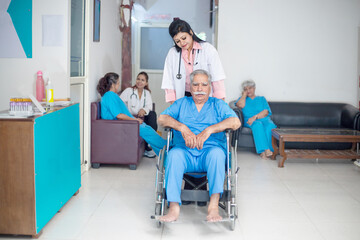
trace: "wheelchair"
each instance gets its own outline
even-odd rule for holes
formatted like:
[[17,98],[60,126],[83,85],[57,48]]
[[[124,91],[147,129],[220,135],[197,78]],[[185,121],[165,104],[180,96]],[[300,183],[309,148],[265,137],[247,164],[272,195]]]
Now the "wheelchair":
[[[236,201],[237,193],[237,173],[239,169],[237,166],[237,154],[236,150],[237,142],[232,148],[230,145],[230,135],[233,130],[226,130],[226,160],[224,190],[219,202],[219,207],[225,211],[226,215],[221,222],[230,222],[230,230],[235,230],[235,223],[238,216],[238,209]],[[157,219],[165,214],[165,209],[168,205],[166,197],[165,169],[164,164],[165,163],[167,154],[171,148],[173,130],[165,127],[165,132],[167,132],[167,144],[160,152],[156,166],[157,167],[155,183],[155,216],[151,216],[152,219],[156,220],[157,227],[160,227],[163,223]],[[199,175],[202,176],[206,175],[206,172],[202,173],[195,173],[187,172],[189,173],[184,173],[183,180],[193,187],[193,189],[182,189],[181,194],[181,201],[201,201],[205,202],[210,200],[209,191],[205,190],[200,190],[201,187],[207,184],[207,180],[198,184],[196,184],[189,179],[189,176]]]

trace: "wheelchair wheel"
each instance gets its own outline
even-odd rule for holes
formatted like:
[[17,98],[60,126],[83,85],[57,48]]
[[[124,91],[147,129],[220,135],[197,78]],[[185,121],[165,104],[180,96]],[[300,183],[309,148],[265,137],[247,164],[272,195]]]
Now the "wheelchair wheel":
[[[162,205],[160,204],[156,204],[155,207],[155,216],[161,216],[162,214]],[[156,221],[156,225],[159,229],[161,227],[162,223],[160,221]]]
[[[155,184],[155,216],[162,216],[164,212],[164,206],[165,202],[164,198],[165,194],[165,190],[163,185],[164,183],[164,160],[166,148],[166,146],[161,150],[160,155],[158,158],[157,165],[156,177]],[[156,221],[156,226],[159,227],[162,225],[160,221]]]
[[238,168],[237,163],[237,152],[236,154],[235,149],[233,146],[231,149],[231,174],[233,178],[231,182],[232,182],[232,189],[234,189],[236,194],[237,180],[237,176],[236,178]]
[[236,205],[232,205],[230,211],[231,212],[230,219],[230,229],[232,232],[235,228],[235,224],[237,217],[237,207]]
[[229,207],[230,221],[230,229],[233,231],[235,228],[235,224],[236,220],[238,217],[238,209],[236,201],[237,197],[237,172],[238,168],[237,163],[237,154],[234,147],[232,147],[231,150],[231,167],[232,165],[231,172],[231,203]]

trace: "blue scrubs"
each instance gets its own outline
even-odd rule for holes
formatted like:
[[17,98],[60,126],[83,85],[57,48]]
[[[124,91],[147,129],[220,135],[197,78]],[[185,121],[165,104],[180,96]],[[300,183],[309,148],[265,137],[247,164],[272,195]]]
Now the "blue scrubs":
[[[134,118],[127,108],[125,104],[115,92],[109,91],[102,96],[101,101],[101,118],[109,120],[117,120],[116,116],[120,114],[124,114],[132,118]],[[148,142],[153,149],[156,154],[159,155],[159,152],[163,147],[166,143],[166,141],[154,131],[154,129],[144,123],[139,125],[140,135],[146,142]]]
[[[191,149],[186,146],[185,141],[179,131],[174,131],[173,146],[168,155],[167,160],[165,175],[167,199],[170,202],[176,202],[181,203],[181,187],[183,174],[187,172],[207,172],[207,176],[209,184],[209,190],[210,196],[215,193],[222,193],[225,175],[226,143],[226,136],[224,132],[211,134],[204,144],[203,149],[199,150],[197,148]],[[161,114],[170,116],[176,120],[184,124],[196,135],[200,133],[207,127],[218,123],[230,117],[237,117],[234,111],[222,100],[210,97],[199,113],[192,97],[185,97],[176,101]]]
[[[267,149],[274,151],[271,142],[272,134],[271,130],[277,127],[273,122],[270,117],[272,113],[267,101],[266,101],[265,97],[261,96],[257,96],[253,99],[247,97],[245,101],[245,106],[242,110],[244,117],[244,122],[245,120],[244,126],[251,128],[252,131],[256,149],[256,152],[259,154],[263,152]],[[247,123],[248,119],[259,113],[264,110],[268,110],[269,114],[264,118],[259,119],[255,120],[251,126]],[[240,97],[237,101],[239,101]]]

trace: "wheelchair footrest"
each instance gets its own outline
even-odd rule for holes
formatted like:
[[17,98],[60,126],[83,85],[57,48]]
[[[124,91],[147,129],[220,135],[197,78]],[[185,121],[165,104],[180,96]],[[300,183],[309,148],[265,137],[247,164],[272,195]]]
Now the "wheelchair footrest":
[[[181,200],[184,201],[209,201],[210,199],[209,195],[209,191],[205,190],[187,190],[185,189],[181,191]],[[220,202],[230,201],[231,199],[231,192],[225,189],[220,199]]]
[[206,220],[203,221],[206,223],[214,223],[225,222],[229,222],[233,221],[233,218],[235,217],[227,217],[229,218],[224,218],[219,221],[215,222],[211,222]]

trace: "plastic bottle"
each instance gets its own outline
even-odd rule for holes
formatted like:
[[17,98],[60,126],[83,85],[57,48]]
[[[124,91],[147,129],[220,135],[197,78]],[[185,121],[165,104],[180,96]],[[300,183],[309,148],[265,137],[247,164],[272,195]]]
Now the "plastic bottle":
[[52,85],[50,79],[47,81],[46,90],[46,99],[47,105],[52,106],[54,106],[54,97],[53,93],[54,94]]
[[44,86],[43,74],[42,71],[38,71],[37,73],[36,88],[36,99],[40,102],[44,99],[45,95]]

